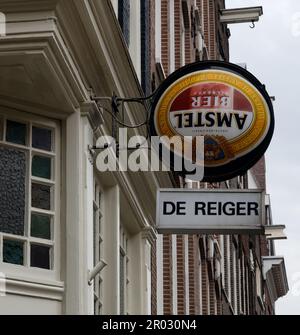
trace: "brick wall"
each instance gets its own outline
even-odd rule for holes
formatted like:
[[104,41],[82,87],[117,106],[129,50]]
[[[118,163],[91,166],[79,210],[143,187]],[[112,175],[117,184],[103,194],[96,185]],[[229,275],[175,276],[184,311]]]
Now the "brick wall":
[[202,282],[202,314],[205,315],[209,315],[210,310],[209,307],[209,280],[208,276],[207,263],[205,259],[204,261],[203,259],[201,268]]
[[169,4],[168,6],[169,1],[167,0],[161,0],[161,44],[162,60],[162,64],[165,74],[168,75],[169,73],[169,21]]
[[265,191],[266,187],[266,168],[265,157],[263,157],[263,158],[259,160],[257,164],[251,169],[252,174],[253,174],[255,179],[258,184],[258,187],[264,189]]
[[193,52],[192,44],[191,27],[192,29],[191,23],[191,19],[190,21],[191,15],[191,8],[190,1],[188,1],[188,12],[187,14],[189,18],[189,27],[186,27],[185,30],[185,64],[188,64],[193,62],[194,60],[192,57],[192,50]]
[[183,235],[178,235],[177,238],[177,292],[178,310],[178,314],[180,315],[184,315],[187,313],[186,308],[186,291],[185,272],[186,268],[185,259],[185,239]]
[[216,315],[217,313],[217,303],[216,294],[215,281],[212,279],[210,279],[209,282],[209,292],[210,302],[209,307],[210,311],[210,315]]
[[157,260],[156,243],[153,243],[151,250],[151,313],[152,315],[156,315],[157,313]]
[[172,315],[173,313],[173,285],[172,268],[173,270],[172,263],[172,235],[164,235],[163,238],[163,310],[165,315]]
[[189,262],[189,298],[190,305],[189,307],[190,311],[190,315],[195,315],[196,313],[195,294],[196,293],[195,288],[195,269],[196,271],[194,264],[195,255],[194,244],[194,236],[190,235],[188,239],[189,243],[188,248],[189,258],[188,256]]
[[179,69],[181,66],[181,19],[182,21],[181,12],[182,11],[181,4],[181,0],[175,0],[174,5],[174,15],[175,35],[175,51],[174,49],[175,55],[175,69]]

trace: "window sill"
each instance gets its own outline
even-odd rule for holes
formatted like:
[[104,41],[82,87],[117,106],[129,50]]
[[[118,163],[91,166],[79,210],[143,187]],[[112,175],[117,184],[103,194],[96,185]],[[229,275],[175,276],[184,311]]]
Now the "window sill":
[[63,301],[64,289],[64,283],[62,282],[47,280],[31,279],[20,276],[14,275],[10,275],[6,274],[5,281],[5,291],[6,295],[11,295],[9,294],[15,295],[31,297],[50,300],[59,301]]

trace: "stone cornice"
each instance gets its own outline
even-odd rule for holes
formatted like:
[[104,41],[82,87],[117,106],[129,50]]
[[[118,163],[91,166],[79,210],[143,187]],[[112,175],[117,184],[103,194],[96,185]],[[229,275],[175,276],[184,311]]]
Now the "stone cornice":
[[143,232],[142,230],[142,235],[143,239],[147,239],[149,243],[153,246],[157,238],[157,234],[153,227],[149,227],[151,226],[144,228]]
[[3,13],[23,12],[38,11],[51,10],[55,9],[59,0],[0,0],[0,11],[5,12]]
[[82,104],[80,109],[81,111],[81,115],[84,116],[88,117],[89,120],[92,127],[95,133],[97,131],[99,127],[103,124],[103,118],[100,110],[97,105],[94,101],[90,101],[92,102],[86,102]]

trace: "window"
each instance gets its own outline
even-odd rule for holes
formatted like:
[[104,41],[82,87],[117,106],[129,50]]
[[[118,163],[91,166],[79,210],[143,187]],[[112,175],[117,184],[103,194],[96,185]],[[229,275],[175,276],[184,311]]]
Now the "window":
[[241,282],[242,300],[241,298],[242,306],[242,313],[245,315],[247,315],[247,296],[248,294],[247,279],[246,264],[244,252],[242,253],[241,262]]
[[231,235],[230,239],[231,251],[230,260],[231,264],[230,268],[231,272],[231,303],[235,314],[238,314],[238,311],[237,300],[238,299],[237,294],[237,249],[235,244],[233,240],[235,239]]
[[162,13],[161,6],[161,0],[155,0],[155,59],[156,63],[160,63],[161,61],[161,42],[162,32],[162,28],[161,23],[162,25],[161,18]]
[[238,249],[237,252],[236,268],[237,278],[237,313],[238,315],[241,314],[241,305],[242,297],[241,280],[241,264]]
[[224,245],[223,243],[224,249],[224,272],[225,292],[230,303],[231,301],[231,280],[230,261],[230,237],[229,235],[225,235],[224,238]]
[[[103,223],[102,200],[102,193],[99,184],[95,179],[94,184],[94,219],[93,217],[94,225],[94,267],[102,260],[103,252]],[[103,279],[100,272],[94,279],[94,315],[103,315]]]
[[257,295],[261,300],[262,301],[263,301],[263,297],[262,284],[262,277],[260,268],[258,264],[256,264],[256,285]]
[[181,17],[181,36],[180,34],[181,41],[180,43],[181,47],[180,54],[181,62],[181,66],[187,65],[186,64],[186,47],[185,43],[186,33],[185,28],[183,14]]
[[0,263],[47,270],[54,270],[54,240],[56,212],[55,204],[56,180],[56,157],[58,144],[55,136],[57,126],[48,126],[47,120],[35,122],[24,115],[25,120],[12,118],[10,112],[9,117],[5,115],[0,115],[0,236]]
[[120,315],[124,315],[128,314],[128,305],[127,307],[128,300],[128,296],[129,274],[129,268],[128,247],[128,237],[126,232],[123,226],[121,226],[120,229],[120,257],[119,255],[120,263]]
[[141,0],[140,16],[141,32],[141,82],[143,90],[146,96],[151,94],[151,83],[150,52],[151,54],[150,47],[150,40],[149,36],[150,22],[150,2],[147,0]]
[[175,71],[175,22],[174,18],[175,14],[174,0],[169,0],[168,5],[168,19],[169,39],[169,72],[172,73]]
[[129,47],[130,41],[130,0],[119,0],[118,3],[118,16],[120,25],[123,32],[124,37],[127,44]]
[[202,300],[203,294],[203,289],[202,284],[203,286],[202,275],[202,261],[200,251],[199,254],[199,298],[200,296],[199,302],[200,306],[199,307],[200,311],[199,312],[200,315],[203,315],[203,298]]

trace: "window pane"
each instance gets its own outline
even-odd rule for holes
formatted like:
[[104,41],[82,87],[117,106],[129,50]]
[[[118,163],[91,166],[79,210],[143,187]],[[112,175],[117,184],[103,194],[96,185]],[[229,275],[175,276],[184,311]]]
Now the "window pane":
[[24,242],[8,240],[4,240],[3,243],[3,262],[18,265],[23,265],[24,263]]
[[129,47],[130,41],[130,0],[119,0],[118,3],[118,16],[120,25],[123,32],[124,37],[127,44]]
[[38,183],[32,183],[32,207],[46,210],[50,210],[51,208],[51,187],[46,185],[36,184]]
[[36,177],[48,179],[51,179],[51,158],[40,156],[34,156],[32,160],[32,175]]
[[0,232],[16,235],[24,235],[25,202],[26,182],[25,183],[26,173],[26,155],[24,152],[0,146]]
[[35,244],[31,244],[31,267],[33,267],[45,269],[50,269],[50,247],[46,246],[37,245]]
[[48,129],[33,127],[32,130],[32,147],[43,150],[50,151],[52,150],[52,131]]
[[48,216],[36,214],[32,214],[31,219],[31,236],[33,237],[45,239],[51,240],[51,218]]
[[22,145],[26,145],[26,138],[27,128],[25,124],[20,123],[8,120],[7,122],[6,133],[6,141]]
[[3,139],[3,120],[0,116],[0,141],[4,140]]

